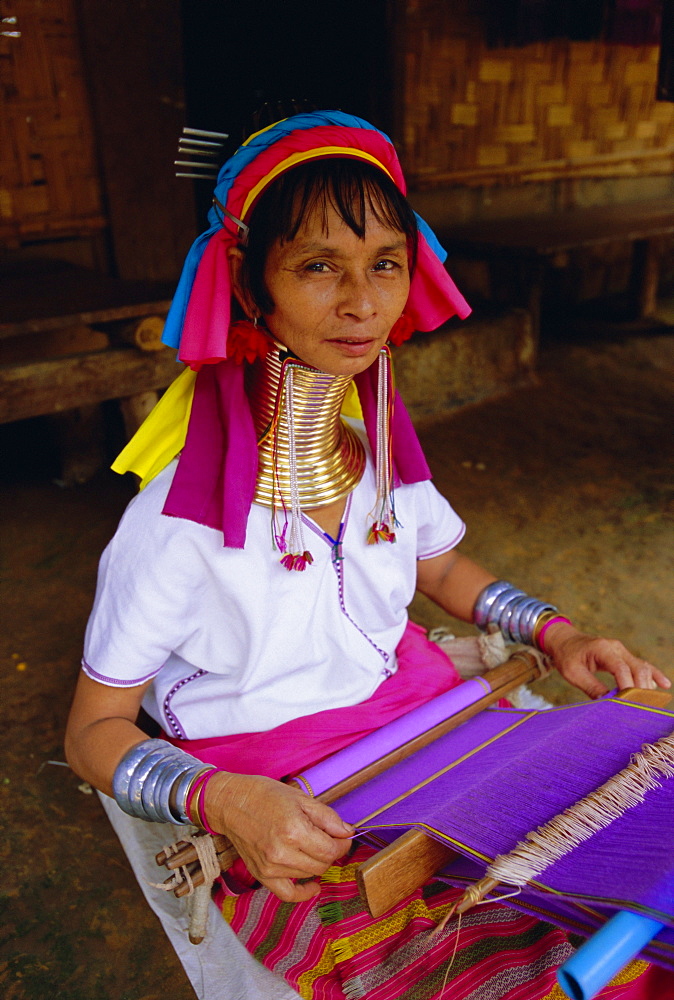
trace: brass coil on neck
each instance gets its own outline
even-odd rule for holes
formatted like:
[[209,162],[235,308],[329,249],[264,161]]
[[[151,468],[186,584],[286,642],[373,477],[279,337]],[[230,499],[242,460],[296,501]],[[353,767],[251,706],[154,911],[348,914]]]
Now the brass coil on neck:
[[246,384],[258,440],[259,465],[254,501],[265,506],[290,506],[290,452],[286,395],[287,389],[286,375],[290,365],[293,370],[293,398],[292,402],[298,488],[300,505],[307,509],[328,504],[350,493],[361,478],[365,463],[364,447],[358,436],[340,416],[345,395],[352,381],[351,376],[333,376],[311,368],[275,348],[247,369]]

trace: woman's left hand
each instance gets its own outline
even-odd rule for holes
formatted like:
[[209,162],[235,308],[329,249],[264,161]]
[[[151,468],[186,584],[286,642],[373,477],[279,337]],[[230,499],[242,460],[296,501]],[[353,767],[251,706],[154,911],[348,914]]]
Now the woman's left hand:
[[609,689],[595,676],[598,671],[607,672],[614,676],[618,689],[633,687],[650,689],[671,687],[671,681],[656,667],[629,652],[620,641],[590,636],[563,621],[550,626],[545,633],[545,646],[559,672],[568,682],[577,687],[593,699],[607,693]]

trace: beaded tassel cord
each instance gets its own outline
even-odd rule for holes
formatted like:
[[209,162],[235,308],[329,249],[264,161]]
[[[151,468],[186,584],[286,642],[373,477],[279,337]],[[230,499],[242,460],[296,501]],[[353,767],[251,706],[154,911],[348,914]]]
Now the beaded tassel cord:
[[292,363],[287,368],[284,387],[288,430],[291,504],[290,511],[290,522],[287,540],[287,550],[281,559],[281,563],[289,570],[303,571],[314,561],[311,554],[305,547],[297,474],[297,462],[295,437],[293,401],[294,378]]
[[381,541],[396,542],[395,528],[398,524],[395,517],[392,486],[392,454],[390,430],[393,401],[391,389],[391,375],[390,352],[388,348],[384,348],[379,352],[378,365],[376,444],[376,499],[372,513],[373,521],[367,536],[368,544],[375,544]]

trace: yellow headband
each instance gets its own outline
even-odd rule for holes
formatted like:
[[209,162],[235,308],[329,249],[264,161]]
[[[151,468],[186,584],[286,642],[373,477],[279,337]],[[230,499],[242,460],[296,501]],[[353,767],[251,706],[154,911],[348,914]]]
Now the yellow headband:
[[345,156],[359,158],[368,161],[378,167],[393,181],[393,177],[384,165],[373,155],[364,151],[349,147],[327,146],[294,153],[280,162],[251,189],[245,200],[241,215],[244,220],[248,211],[260,192],[274,179],[284,171],[302,162],[329,156]]

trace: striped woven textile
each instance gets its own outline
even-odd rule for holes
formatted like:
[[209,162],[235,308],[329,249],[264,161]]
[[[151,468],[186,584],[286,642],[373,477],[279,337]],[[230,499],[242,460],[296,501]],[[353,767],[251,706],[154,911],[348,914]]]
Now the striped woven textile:
[[[353,853],[330,868],[322,878],[319,899],[297,904],[283,903],[263,888],[235,897],[219,894],[216,898],[224,916],[249,951],[263,964],[281,976],[306,1000],[481,1000],[564,1000],[565,995],[555,983],[555,971],[575,950],[563,931],[502,905],[490,903],[476,907],[461,918],[452,918],[439,934],[433,931],[461,892],[436,880],[426,885],[377,920],[371,919],[359,895],[355,879],[356,867],[374,853],[370,846],[357,845]],[[650,995],[642,989],[649,965],[636,961],[598,996],[626,1000],[640,1000]]]

